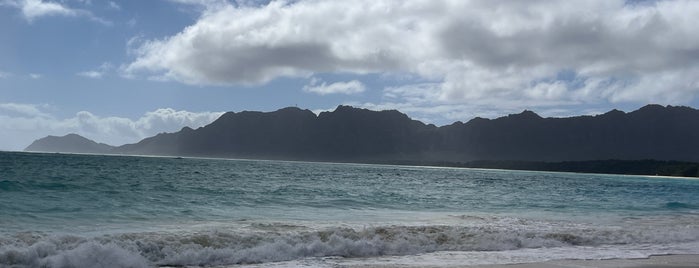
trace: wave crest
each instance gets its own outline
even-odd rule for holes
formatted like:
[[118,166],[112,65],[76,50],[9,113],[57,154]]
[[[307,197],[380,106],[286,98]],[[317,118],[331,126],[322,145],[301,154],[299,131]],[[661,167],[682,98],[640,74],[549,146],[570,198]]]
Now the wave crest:
[[214,231],[184,233],[162,233],[154,232],[107,235],[91,237],[46,235],[39,233],[21,233],[8,238],[0,238],[0,266],[27,267],[100,267],[107,262],[113,264],[105,267],[191,266],[203,266],[259,263],[294,260],[312,257],[365,257],[420,254],[441,251],[500,251],[531,248],[543,248],[632,244],[662,244],[699,241],[699,230],[696,226],[672,230],[654,230],[650,228],[595,228],[587,226],[545,223],[516,220],[487,225],[467,226],[385,226],[365,228],[335,228],[312,230],[292,225],[280,225],[271,229],[266,225],[250,225],[252,232]]

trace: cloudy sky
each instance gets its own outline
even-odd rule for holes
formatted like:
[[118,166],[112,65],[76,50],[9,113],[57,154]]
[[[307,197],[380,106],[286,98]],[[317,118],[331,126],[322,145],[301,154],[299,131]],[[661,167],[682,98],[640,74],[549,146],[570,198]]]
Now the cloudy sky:
[[291,105],[318,111],[331,110],[341,103],[373,109],[397,109],[419,120],[440,125],[479,116],[492,118],[529,109],[547,117],[602,113],[614,108],[630,111],[649,103],[699,107],[699,15],[699,1],[563,0],[559,1],[425,0],[283,1],[177,0],[0,0],[0,150],[21,150],[33,140],[48,135],[63,135],[73,132],[98,141],[116,145],[134,142],[157,133],[177,131],[184,126],[200,127],[212,121],[224,111],[258,110],[267,112]]

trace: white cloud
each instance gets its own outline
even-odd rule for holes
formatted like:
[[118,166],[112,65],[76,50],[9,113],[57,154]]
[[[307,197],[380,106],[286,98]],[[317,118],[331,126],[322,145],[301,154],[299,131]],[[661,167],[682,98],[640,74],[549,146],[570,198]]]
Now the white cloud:
[[78,76],[82,76],[84,77],[97,79],[102,77],[103,75],[103,73],[96,71],[83,71],[85,72],[81,72],[77,73]]
[[[261,84],[280,77],[308,77],[318,73],[381,74],[409,74],[434,83],[428,96],[432,104],[456,105],[484,102],[504,110],[513,107],[503,105],[541,106],[609,102],[655,102],[671,104],[684,104],[694,99],[699,91],[699,60],[699,35],[694,34],[699,21],[699,1],[679,0],[658,1],[640,5],[629,5],[624,0],[558,1],[423,0],[403,1],[376,0],[339,1],[308,0],[304,1],[275,1],[263,6],[237,6],[226,4],[205,10],[197,22],[175,35],[161,39],[145,40],[134,51],[135,59],[123,68],[126,73],[151,76],[197,85]],[[410,96],[401,99],[400,92],[394,92],[398,102],[405,102]],[[561,73],[571,73],[569,78],[560,78]]]
[[27,76],[29,76],[29,78],[37,80],[35,79],[38,79],[42,78],[42,75],[40,74],[35,73],[31,73]]
[[205,10],[212,10],[220,8],[230,4],[227,0],[169,0],[172,2],[188,5],[197,6],[202,8]]
[[63,16],[77,16],[77,12],[58,3],[50,2],[45,2],[41,0],[25,0],[20,2],[21,7],[21,11],[27,20],[31,21],[39,17],[46,16],[58,15]]
[[11,76],[11,74],[7,72],[0,71],[0,79],[7,78]]
[[108,4],[109,8],[116,10],[121,10],[121,6],[116,3],[113,1],[109,1]]
[[[37,19],[42,17],[53,16],[78,17],[84,17],[96,22],[111,26],[111,22],[98,17],[89,11],[81,9],[72,8],[67,6],[62,2],[39,0],[6,0],[0,3],[0,6],[8,6],[16,8],[20,10],[24,18],[30,23]],[[85,1],[83,4],[89,5],[90,1]]]
[[522,94],[535,95],[536,99],[525,100],[514,98],[502,98],[485,96],[477,101],[464,102],[458,99],[454,100],[444,99],[441,83],[421,83],[395,87],[384,88],[381,102],[349,102],[344,104],[375,110],[398,110],[407,114],[413,118],[424,122],[439,125],[450,124],[456,121],[467,121],[475,117],[494,118],[514,113],[518,113],[526,109],[533,109],[542,116],[571,116],[591,113],[585,109],[570,110],[558,107],[567,107],[578,103],[565,100],[551,99],[551,95],[556,95],[559,87],[557,83],[549,84],[541,83],[522,92]]
[[144,138],[163,132],[175,132],[186,126],[194,128],[200,127],[210,123],[220,116],[222,112],[198,112],[180,111],[169,108],[158,109],[154,111],[147,112],[137,119],[109,116],[105,117],[96,115],[87,111],[78,112],[75,116],[68,118],[58,118],[47,112],[48,106],[40,105],[9,103],[0,103],[0,119],[3,123],[0,127],[0,150],[22,150],[34,140],[49,135],[64,135],[70,133],[76,133],[99,142],[115,145],[119,145],[136,142]]
[[22,116],[35,117],[39,117],[43,118],[50,117],[48,114],[41,111],[39,107],[46,107],[46,105],[35,105],[16,103],[0,103],[0,112],[4,114],[10,113]]
[[129,19],[126,23],[127,26],[131,27],[135,27],[138,22],[135,18],[130,18],[132,19]]
[[346,82],[337,82],[330,84],[323,82],[316,78],[312,78],[309,84],[303,87],[303,91],[314,93],[321,95],[334,94],[354,94],[363,92],[367,89],[364,84],[357,80],[354,80]]
[[105,74],[113,69],[113,65],[108,62],[106,62],[102,64],[95,70],[85,71],[77,73],[76,75],[85,77],[90,78],[97,79],[102,78]]

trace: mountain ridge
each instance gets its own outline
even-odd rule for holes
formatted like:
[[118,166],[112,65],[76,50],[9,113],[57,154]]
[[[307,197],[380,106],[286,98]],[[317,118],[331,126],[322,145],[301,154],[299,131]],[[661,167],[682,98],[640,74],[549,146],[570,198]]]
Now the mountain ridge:
[[[699,162],[699,156],[692,148],[699,148],[699,111],[690,107],[654,105],[650,104],[628,113],[614,109],[606,113],[592,116],[588,115],[560,118],[542,117],[530,110],[493,119],[476,117],[464,123],[459,121],[440,127],[414,120],[397,110],[376,111],[340,105],[334,111],[322,112],[317,115],[310,111],[294,107],[283,108],[273,112],[242,111],[237,113],[227,112],[210,124],[196,129],[185,127],[178,132],[158,134],[135,143],[109,148],[106,153],[125,154],[220,157],[323,161],[370,162],[397,161],[439,162],[498,161],[541,161],[545,162],[601,160],[609,159],[628,160],[652,159],[666,161],[682,161]],[[37,149],[34,143],[27,148]]]

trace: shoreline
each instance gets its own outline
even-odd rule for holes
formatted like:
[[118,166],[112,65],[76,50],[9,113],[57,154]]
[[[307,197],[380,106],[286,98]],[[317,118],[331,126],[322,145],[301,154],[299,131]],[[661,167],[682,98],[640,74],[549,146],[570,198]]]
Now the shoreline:
[[582,268],[592,267],[607,268],[617,267],[620,268],[682,268],[699,267],[699,254],[672,254],[668,255],[652,255],[647,258],[619,259],[587,260],[570,260],[554,260],[542,262],[529,263],[509,264],[476,265],[470,266],[462,266],[465,268],[573,268],[571,267]]
[[[568,259],[552,260],[536,262],[493,264],[462,264],[458,263],[458,259],[448,260],[450,258],[442,259],[432,259],[432,263],[428,262],[410,263],[405,262],[391,263],[364,263],[351,261],[338,263],[328,267],[361,268],[397,268],[401,267],[416,268],[436,268],[440,267],[457,268],[684,268],[699,267],[699,254],[669,254],[667,255],[652,255],[646,258],[623,258],[601,259]],[[258,268],[267,267],[292,267],[295,265],[285,265],[283,262],[274,264],[271,263],[259,265],[241,265],[225,266],[225,268],[242,267],[254,267]]]
[[[246,264],[213,266],[217,268],[280,268],[303,267],[331,267],[354,268],[440,268],[444,267],[449,268],[688,268],[699,267],[699,254],[670,254],[666,255],[652,255],[646,258],[623,258],[601,259],[564,259],[535,262],[496,264],[460,264],[457,259],[447,260],[437,258],[427,262],[424,260],[413,263],[403,262],[376,262],[370,263],[362,262],[361,259],[337,259],[336,261],[324,262],[302,261],[304,260],[275,262],[256,264]],[[171,266],[163,266],[169,268],[175,268]]]
[[[699,180],[699,177],[693,176],[686,176],[655,174],[617,173],[594,172],[590,171],[560,170],[496,167],[463,166],[466,164],[479,161],[466,162],[428,163],[419,164],[407,162],[405,163],[398,162],[368,161],[337,161],[278,159],[267,159],[259,158],[202,156],[172,155],[147,155],[131,154],[109,153],[84,153],[62,152],[24,151],[0,151],[10,153],[49,154],[49,155],[56,154],[120,157],[172,158],[179,159],[195,159],[212,160],[235,161],[264,161],[275,162],[298,163],[307,163],[341,165],[367,165],[393,167],[422,168],[449,169],[459,169],[483,171],[505,171],[559,173],[568,174],[595,175],[610,176],[635,177],[642,177],[650,179],[682,179]],[[578,163],[618,161],[627,162],[638,162],[646,160],[621,160],[609,159],[607,160],[573,161],[551,162],[538,161],[530,163],[539,164],[553,164]],[[687,164],[698,164],[693,162],[650,160],[656,162],[677,162]]]

